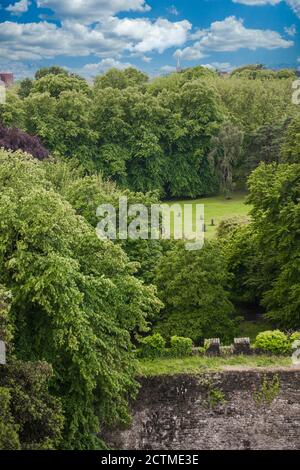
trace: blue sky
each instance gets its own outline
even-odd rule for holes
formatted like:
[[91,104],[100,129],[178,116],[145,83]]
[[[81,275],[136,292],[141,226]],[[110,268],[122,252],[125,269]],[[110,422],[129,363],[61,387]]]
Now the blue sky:
[[300,66],[300,0],[15,0],[0,0],[0,71],[14,71],[17,78],[32,75],[37,68],[47,65],[58,64],[89,77],[102,73],[112,66],[123,68],[131,64],[152,75],[163,74],[173,70],[178,56],[183,67],[200,64],[225,70],[248,63],[261,63],[274,68]]

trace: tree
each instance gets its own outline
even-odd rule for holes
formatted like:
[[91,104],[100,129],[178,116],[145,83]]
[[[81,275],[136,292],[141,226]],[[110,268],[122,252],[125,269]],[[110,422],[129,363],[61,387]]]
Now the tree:
[[268,163],[276,162],[279,163],[280,159],[281,145],[282,147],[284,133],[288,124],[288,120],[284,119],[264,125],[256,130],[248,134],[245,143],[245,176],[248,176],[261,162]]
[[156,297],[154,288],[145,285],[133,276],[135,268],[121,248],[108,241],[101,241],[96,236],[95,230],[84,218],[77,215],[71,205],[53,187],[47,177],[44,165],[21,153],[12,153],[1,151],[0,156],[0,182],[1,186],[0,207],[1,226],[0,241],[0,279],[12,292],[12,316],[16,333],[14,343],[18,357],[27,361],[45,359],[54,369],[53,390],[62,400],[65,422],[62,447],[66,449],[87,449],[98,448],[102,445],[98,438],[100,424],[128,420],[128,398],[137,392],[135,354],[131,339],[136,333],[147,329],[147,318],[157,314],[161,304]]
[[174,247],[162,257],[159,263],[155,280],[157,284],[159,295],[165,307],[155,325],[155,331],[160,332],[166,339],[174,335],[189,337],[197,342],[201,342],[204,338],[219,337],[224,341],[232,339],[235,330],[235,326],[232,316],[234,309],[229,300],[229,294],[227,290],[229,279],[225,260],[220,246],[216,243],[207,243],[203,249],[196,251],[187,251],[181,243],[176,243]]
[[299,328],[300,316],[300,288],[299,284],[300,270],[300,239],[299,235],[300,225],[299,201],[300,195],[300,164],[294,164],[266,165],[262,163],[249,177],[249,188],[250,192],[249,201],[253,206],[251,213],[253,219],[252,230],[256,233],[259,252],[263,258],[263,270],[261,274],[262,303],[268,310],[267,316],[279,326],[286,328]]
[[94,82],[94,86],[96,91],[110,87],[116,89],[122,90],[128,87],[138,87],[142,86],[146,84],[148,80],[148,76],[140,71],[132,67],[129,67],[122,71],[116,68],[112,68],[106,72],[106,73],[95,78]]
[[281,150],[281,161],[284,163],[300,163],[300,116],[298,115],[290,122],[288,127],[284,135]]
[[21,98],[26,98],[30,94],[34,83],[32,79],[26,78],[25,79],[21,81],[19,86],[18,93]]
[[22,150],[30,154],[36,158],[40,160],[46,159],[49,155],[48,151],[42,144],[40,140],[37,136],[33,136],[21,131],[20,129],[14,128],[7,128],[0,124],[0,147],[9,150]]
[[35,75],[35,79],[38,80],[48,75],[63,75],[68,76],[70,75],[68,71],[64,68],[59,66],[51,66],[49,67],[43,67],[36,71]]
[[51,153],[57,153],[66,158],[73,158],[90,170],[94,168],[94,159],[97,152],[97,142],[98,134],[91,129],[90,121],[91,111],[91,100],[86,94],[75,91],[64,91],[56,98],[47,93],[34,93],[24,100],[25,120],[25,127],[30,133],[39,135]]
[[24,362],[14,357],[13,336],[13,321],[11,316],[10,307],[12,299],[11,293],[0,284],[0,338],[5,341],[8,353],[7,365],[2,365],[0,371],[0,449],[4,450],[33,449],[55,449],[60,442],[63,425],[63,418],[60,400],[54,397],[49,391],[49,386],[53,373],[51,367],[45,362]]
[[65,74],[47,74],[34,82],[30,93],[44,93],[48,92],[51,97],[58,98],[61,93],[66,91],[79,92],[88,95],[90,90],[88,84],[83,78],[75,76],[69,76]]
[[211,143],[212,147],[210,158],[214,167],[218,174],[218,178],[220,185],[220,191],[227,197],[229,197],[234,188],[233,183],[233,173],[234,167],[237,167],[242,153],[242,147],[244,135],[242,131],[231,123],[230,122],[222,124],[216,136],[212,137]]

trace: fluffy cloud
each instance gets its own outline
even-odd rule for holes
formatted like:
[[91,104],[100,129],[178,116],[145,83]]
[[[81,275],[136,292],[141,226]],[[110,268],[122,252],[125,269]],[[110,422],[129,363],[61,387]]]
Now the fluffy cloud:
[[174,66],[169,65],[165,65],[160,68],[160,71],[165,74],[166,73],[171,73],[176,71],[176,67]]
[[284,30],[289,36],[295,36],[297,32],[296,26],[294,25],[289,26],[291,27],[285,27]]
[[84,76],[90,77],[101,73],[105,73],[107,71],[112,68],[116,68],[120,70],[123,70],[129,67],[132,67],[132,64],[128,63],[121,62],[112,58],[106,58],[99,61],[101,62],[87,64],[79,70],[76,71]]
[[142,54],[153,51],[157,51],[161,53],[170,47],[179,46],[183,44],[187,41],[188,33],[192,26],[187,20],[176,22],[171,22],[165,19],[160,18],[153,22],[148,19],[131,19],[127,18],[121,19],[111,17],[109,26],[111,31],[118,37],[126,38],[131,41],[130,50]]
[[134,19],[111,17],[106,21],[98,23],[94,26],[90,26],[68,20],[62,22],[61,26],[46,21],[37,23],[19,23],[6,21],[0,24],[0,57],[15,60],[33,60],[48,59],[60,56],[85,56],[94,55],[100,57],[117,57],[126,50],[147,60],[145,53],[153,51],[162,52],[168,48],[183,45],[187,41],[188,32],[192,26],[187,20],[173,23],[162,18],[154,22],[147,19]]
[[[232,0],[233,2],[250,6],[260,6],[269,4],[270,5],[275,5],[279,4],[279,3],[284,0]],[[285,0],[287,4],[291,7],[295,14],[300,18],[300,0]]]
[[59,27],[52,23],[44,22],[20,24],[22,23],[8,22],[1,23],[0,34],[0,57],[12,60],[39,60],[45,58],[53,58],[60,55],[67,56],[87,56],[92,54],[101,57],[105,57],[113,55],[117,55],[126,48],[126,43],[117,38],[105,37],[102,31],[97,28],[91,28],[77,23],[66,21]]
[[259,48],[273,49],[280,48],[287,48],[293,46],[293,41],[289,41],[281,37],[279,33],[271,30],[247,29],[244,25],[242,20],[232,16],[221,21],[217,21],[212,23],[209,29],[197,32],[196,37],[201,38],[192,45],[182,50],[177,50],[175,54],[187,60],[194,60],[203,57],[206,52],[213,51],[223,52],[226,51],[232,52],[244,48],[255,50]]
[[149,11],[150,7],[146,4],[145,0],[37,0],[38,7],[43,8],[48,8],[52,10],[59,19],[72,19],[84,23],[92,23],[120,12],[133,11]]
[[29,7],[31,4],[31,2],[27,0],[20,0],[20,1],[13,4],[11,4],[5,9],[14,15],[19,16],[28,11]]
[[16,79],[21,79],[27,77],[33,77],[37,67],[33,64],[24,63],[19,61],[15,62],[13,62],[9,60],[0,60],[0,70],[3,71],[13,71]]
[[175,6],[176,5],[172,5],[168,8],[167,9],[168,13],[172,15],[178,16],[179,15],[179,11],[178,10]]
[[213,62],[209,64],[200,64],[204,67],[214,70],[226,71],[230,71],[234,68],[233,67],[230,63],[226,62]]
[[291,7],[295,14],[300,18],[300,0],[286,0],[287,4]]

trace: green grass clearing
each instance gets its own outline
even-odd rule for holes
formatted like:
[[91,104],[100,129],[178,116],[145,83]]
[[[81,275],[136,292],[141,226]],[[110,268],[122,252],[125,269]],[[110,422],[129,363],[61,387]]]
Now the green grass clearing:
[[249,337],[252,345],[255,341],[256,337],[260,332],[274,329],[272,325],[265,320],[252,321],[248,321],[246,320],[242,322],[241,322],[238,328],[238,333],[235,335],[238,337]]
[[[204,198],[193,200],[187,200],[167,201],[167,204],[171,205],[175,204],[179,204],[183,207],[184,204],[193,204],[193,214],[195,214],[195,208],[196,204],[204,204],[204,209],[205,213],[204,215],[206,227],[207,230],[204,238],[211,239],[215,237],[217,227],[223,218],[229,218],[233,216],[246,216],[249,212],[251,208],[250,206],[245,204],[246,197],[246,193],[234,193],[231,199],[225,199],[224,196],[219,196]],[[174,226],[174,219],[171,217],[171,232],[173,232]],[[215,226],[211,226],[211,219],[214,219]]]
[[183,358],[162,358],[150,360],[141,360],[139,363],[139,371],[138,375],[147,377],[163,375],[188,374],[189,373],[195,374],[210,371],[215,371],[230,366],[237,366],[250,368],[261,367],[278,367],[282,366],[291,368],[292,364],[291,358],[286,356],[269,356],[265,355],[255,356],[242,356],[220,357],[214,357],[194,356]]

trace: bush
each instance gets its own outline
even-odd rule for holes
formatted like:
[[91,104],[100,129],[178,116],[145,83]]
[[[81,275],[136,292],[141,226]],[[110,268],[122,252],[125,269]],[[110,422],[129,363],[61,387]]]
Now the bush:
[[295,332],[290,335],[290,340],[292,344],[295,341],[300,340],[300,331],[297,331]]
[[170,341],[171,343],[171,355],[174,357],[181,357],[188,356],[192,354],[193,346],[193,341],[189,338],[182,337],[178,336],[172,336]]
[[288,338],[284,333],[279,330],[275,330],[271,331],[266,331],[262,332],[257,335],[255,343],[255,347],[267,352],[270,352],[275,354],[279,354],[286,353],[290,351],[290,342]]
[[141,341],[140,356],[144,358],[154,358],[161,357],[164,355],[165,351],[166,342],[164,338],[159,333],[153,334],[155,335],[145,337]]
[[291,351],[293,351],[295,347],[295,345],[293,348],[293,344],[297,341],[298,342],[300,342],[300,333],[299,331],[295,331],[297,332],[292,333],[289,338],[290,343],[290,347]]
[[219,224],[217,228],[217,236],[220,238],[224,238],[228,236],[233,234],[240,226],[249,224],[250,220],[248,216],[242,216],[236,215],[238,216],[233,216],[229,218],[223,218]]

